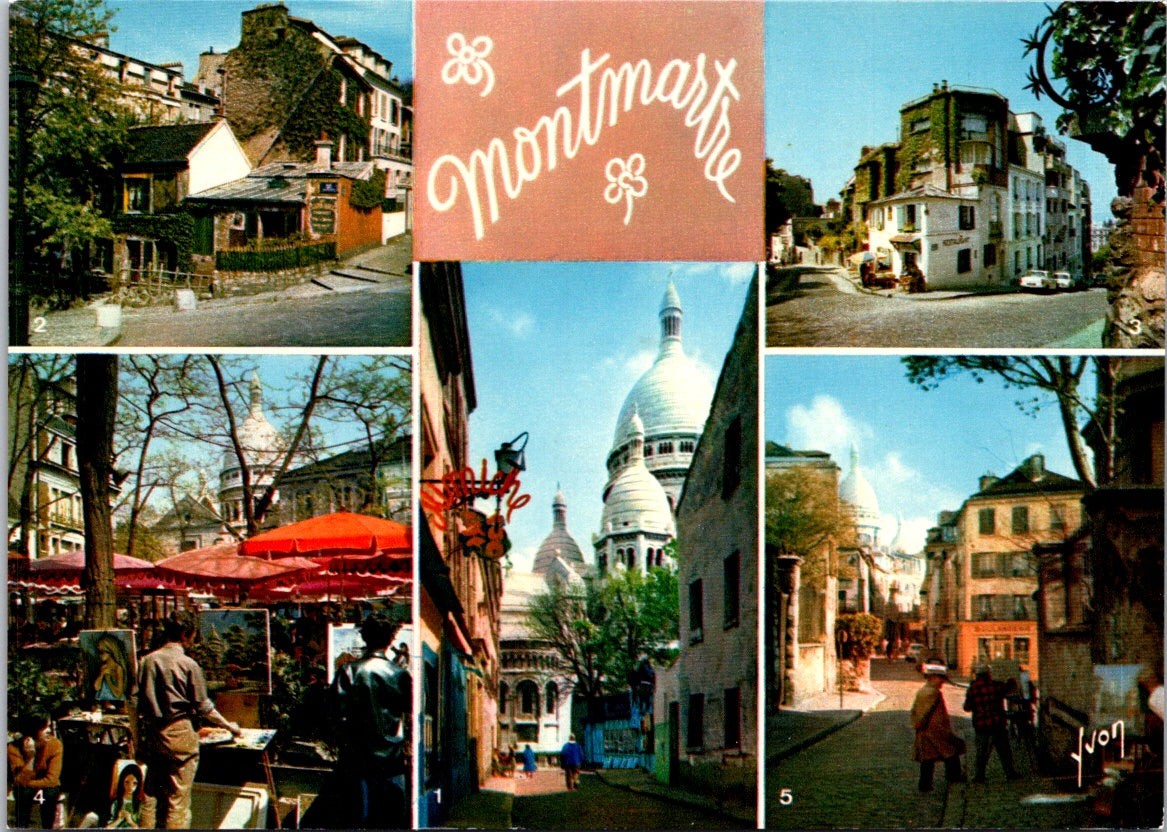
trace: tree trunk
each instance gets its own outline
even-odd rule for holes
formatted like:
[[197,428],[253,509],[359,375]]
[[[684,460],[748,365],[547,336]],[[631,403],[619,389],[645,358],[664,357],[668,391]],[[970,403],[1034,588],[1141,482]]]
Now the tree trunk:
[[113,563],[113,538],[110,503],[110,476],[113,458],[113,442],[118,384],[118,359],[116,355],[78,354],[77,359],[77,449],[85,535],[86,561],[82,581],[86,599],[86,627],[90,629],[112,628],[116,623],[116,599]]

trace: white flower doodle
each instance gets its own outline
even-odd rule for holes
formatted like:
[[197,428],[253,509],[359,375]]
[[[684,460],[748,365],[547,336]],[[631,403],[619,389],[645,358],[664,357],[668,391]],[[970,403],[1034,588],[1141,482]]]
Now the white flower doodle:
[[648,182],[642,175],[645,168],[645,158],[642,154],[634,153],[626,161],[618,157],[611,159],[606,166],[606,176],[609,182],[604,191],[604,199],[611,204],[616,204],[623,198],[626,202],[627,208],[623,224],[628,225],[630,221],[634,199],[645,196],[648,189]]
[[453,57],[443,65],[441,76],[444,82],[451,85],[463,80],[473,88],[485,80],[485,84],[480,94],[481,98],[487,96],[493,88],[495,79],[494,72],[491,66],[485,59],[491,52],[494,46],[490,37],[479,36],[468,42],[460,32],[454,32],[449,35],[446,43],[448,51]]

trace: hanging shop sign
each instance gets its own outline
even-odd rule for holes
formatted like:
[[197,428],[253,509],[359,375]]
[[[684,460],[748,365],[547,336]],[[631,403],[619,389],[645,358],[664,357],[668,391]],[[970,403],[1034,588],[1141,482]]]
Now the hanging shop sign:
[[513,470],[505,474],[499,471],[490,476],[487,461],[484,457],[479,473],[468,467],[448,472],[438,481],[422,481],[420,502],[436,527],[442,529],[446,528],[444,516],[448,513],[471,505],[475,500],[493,498],[497,501],[499,517],[509,523],[512,512],[530,503],[531,495],[522,493],[518,470]]

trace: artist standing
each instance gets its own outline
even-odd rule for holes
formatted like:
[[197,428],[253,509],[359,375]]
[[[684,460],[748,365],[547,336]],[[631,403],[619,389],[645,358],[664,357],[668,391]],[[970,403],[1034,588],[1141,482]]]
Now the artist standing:
[[199,758],[199,738],[193,723],[200,717],[230,731],[237,736],[242,733],[240,727],[222,716],[209,698],[203,672],[197,662],[184,652],[195,631],[193,620],[188,614],[179,614],[162,624],[163,645],[141,659],[139,673],[138,710],[142,761],[147,767],[141,810],[141,828],[154,828],[159,821],[167,828],[185,829],[191,827],[191,791]]

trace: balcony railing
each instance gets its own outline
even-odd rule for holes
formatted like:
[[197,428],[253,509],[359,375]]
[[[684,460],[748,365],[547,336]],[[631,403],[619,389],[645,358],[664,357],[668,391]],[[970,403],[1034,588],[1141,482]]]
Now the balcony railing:
[[989,221],[988,236],[989,240],[998,241],[1003,239],[1003,227],[1001,221]]

